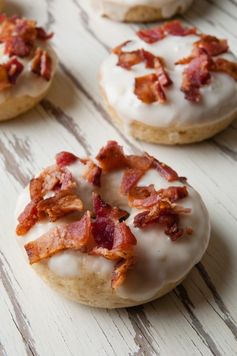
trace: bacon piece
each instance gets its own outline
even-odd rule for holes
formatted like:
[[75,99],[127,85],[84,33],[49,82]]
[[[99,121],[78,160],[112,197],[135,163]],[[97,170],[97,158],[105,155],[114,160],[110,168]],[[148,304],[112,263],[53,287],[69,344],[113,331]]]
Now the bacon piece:
[[133,41],[129,40],[122,43],[122,44],[112,49],[112,53],[117,54],[115,55],[120,55],[122,52],[123,54],[123,52],[122,48],[126,46],[127,44],[132,42]]
[[120,192],[125,195],[127,195],[132,188],[136,185],[140,178],[144,175],[144,171],[142,170],[130,168],[128,169],[126,169],[123,175],[122,181],[120,187]]
[[45,28],[40,27],[36,27],[37,35],[37,39],[45,41],[50,39],[55,35],[51,32],[52,33],[48,33],[43,29]]
[[78,157],[71,153],[69,152],[63,151],[59,153],[58,153],[55,158],[56,159],[56,163],[60,168],[68,166],[72,164],[79,159],[78,158]]
[[[145,197],[137,198],[136,195],[136,191],[132,194],[130,196],[130,203],[133,207],[140,208],[149,208],[155,205],[161,200],[167,199],[172,203],[173,203],[188,196],[188,193],[186,185],[182,187],[178,186],[170,187],[166,189],[162,189],[156,192],[153,185],[150,186],[146,187],[141,187],[141,191],[142,191],[144,195],[144,191],[146,195]],[[134,195],[135,192],[135,197]]]
[[111,284],[114,289],[119,287],[124,281],[126,277],[128,270],[134,263],[133,249],[137,242],[135,237],[132,233],[128,226],[123,222],[116,225],[114,229],[114,237],[112,247],[111,249],[100,247],[95,247],[91,252],[92,255],[102,256],[107,259],[114,261],[118,261],[113,272]]
[[95,164],[92,160],[87,160],[86,166],[86,170],[83,175],[86,180],[90,183],[96,186],[100,187],[101,183],[101,177],[102,171],[100,167]]
[[109,172],[115,170],[121,169],[126,167],[127,165],[127,160],[122,148],[116,141],[108,141],[106,145],[101,149],[96,157],[96,158],[99,162],[101,167],[105,172]]
[[142,156],[132,155],[127,155],[126,157],[127,159],[127,163],[128,167],[135,169],[146,171],[151,167],[154,159],[153,157],[146,155]]
[[24,67],[23,66],[16,58],[13,58],[6,63],[0,64],[0,91],[10,88],[11,86],[15,84],[17,79],[21,73]]
[[168,22],[163,25],[163,29],[166,35],[180,36],[184,36],[193,35],[197,34],[197,29],[194,27],[184,27],[182,23],[181,22],[177,20],[173,20],[173,21]]
[[156,57],[154,61],[154,64],[160,85],[163,87],[167,87],[171,85],[172,83],[172,81],[168,75],[164,67],[164,65],[161,59],[157,57]]
[[6,63],[4,65],[6,69],[10,83],[13,84],[15,84],[19,76],[22,72],[24,68],[23,64],[22,63],[18,61],[18,59],[14,57]]
[[47,52],[47,51],[40,49],[42,48],[37,48],[35,52],[34,57],[31,64],[31,71],[36,74],[48,81],[51,79],[52,69],[52,60],[50,56]]
[[150,104],[154,102],[164,103],[166,100],[166,96],[164,91],[158,79],[158,75],[154,73],[150,74],[135,78],[135,85],[134,92],[137,97],[142,101],[147,104]]
[[223,39],[218,39],[217,37],[209,35],[202,34],[200,40],[194,43],[194,46],[201,49],[205,50],[206,53],[210,56],[216,56],[227,52],[229,47],[228,48],[228,44],[227,40]]
[[139,49],[137,50],[128,52],[124,51],[121,51],[118,56],[119,57],[117,65],[129,70],[133,66],[142,62],[145,62],[146,68],[155,68],[155,59],[159,60],[159,58],[154,56],[153,54],[143,49]]
[[23,212],[19,215],[18,219],[19,223],[17,226],[16,230],[16,234],[20,236],[25,235],[35,224],[38,220],[37,204],[33,201],[31,201],[25,208]]
[[[153,168],[157,170],[161,176],[165,178],[168,182],[176,181],[180,180],[180,178],[176,172],[170,167],[164,163],[154,158],[153,161]],[[146,155],[150,156],[146,153]]]
[[198,57],[194,58],[184,70],[182,83],[181,90],[185,94],[185,98],[190,101],[194,103],[198,103],[201,99],[201,95],[199,90],[202,86],[210,83],[211,79],[210,71],[211,63],[211,58],[206,54],[202,54]]
[[196,28],[192,27],[193,28],[184,27],[180,21],[176,20],[173,21],[169,22],[168,22],[163,25],[147,29],[143,29],[137,32],[138,37],[144,41],[150,44],[151,44],[160,40],[164,39],[165,37],[169,35],[178,36],[186,36],[190,35],[197,34],[197,32]]
[[139,38],[147,43],[151,44],[163,39],[165,36],[164,30],[163,30],[162,26],[159,26],[151,28],[148,29],[144,29],[140,30],[136,33]]
[[115,207],[113,208],[108,204],[104,202],[98,194],[94,193],[93,196],[93,209],[96,217],[94,222],[92,224],[92,233],[98,247],[105,248],[111,250],[113,247],[116,230],[116,226],[120,224],[119,221],[122,219],[127,217],[129,215],[126,211],[119,209]]
[[58,226],[34,241],[28,243],[24,246],[28,256],[30,264],[38,262],[46,258],[48,258],[59,252],[67,249],[84,251],[90,243],[90,236],[91,226],[90,213],[86,212],[84,216],[78,221],[67,225],[62,226]]
[[58,192],[57,192],[55,196],[39,201],[37,205],[37,210],[39,218],[43,217],[48,216],[49,220],[49,221],[53,222],[64,216],[74,212],[79,212],[83,210],[83,204],[76,194],[72,194],[66,190],[62,190]]
[[[30,190],[31,202],[27,205],[25,209],[18,219],[19,223],[16,229],[17,235],[23,235],[38,221],[43,218],[48,216],[52,222],[63,216],[69,213],[82,210],[82,203],[75,193],[76,184],[72,177],[71,173],[65,169],[61,169],[55,165],[44,170],[39,177],[32,179],[30,183]],[[44,200],[44,198],[47,193],[51,193],[55,195]]]
[[214,62],[212,66],[211,70],[215,72],[221,72],[227,74],[232,77],[236,82],[237,80],[237,63],[229,61],[229,60],[222,58],[217,58]]

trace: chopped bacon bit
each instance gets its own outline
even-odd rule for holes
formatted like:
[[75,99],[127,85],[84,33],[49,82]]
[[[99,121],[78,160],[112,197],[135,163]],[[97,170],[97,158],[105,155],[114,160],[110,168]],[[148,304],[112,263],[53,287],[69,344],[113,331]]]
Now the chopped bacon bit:
[[44,29],[36,26],[36,21],[30,20],[16,16],[9,18],[6,15],[2,14],[0,18],[0,42],[4,43],[5,47],[4,52],[10,56],[15,55],[21,57],[25,57],[29,56],[34,46],[36,40],[47,40],[52,37],[52,34],[47,34]]
[[137,34],[139,38],[147,43],[151,44],[163,39],[165,36],[162,26],[158,26],[150,29],[143,29],[138,31]]
[[164,65],[161,59],[157,57],[156,57],[154,61],[155,65],[156,73],[157,73],[159,82],[162,87],[167,87],[171,85],[172,83],[172,81],[168,75],[164,67]]
[[100,187],[101,183],[101,177],[102,171],[100,167],[95,164],[92,160],[87,160],[86,166],[86,170],[83,175],[86,180],[90,183],[96,186]]
[[120,192],[125,195],[127,195],[132,188],[136,185],[140,178],[144,175],[144,171],[142,170],[130,168],[128,169],[126,169],[123,175],[123,176],[120,188]]
[[18,59],[14,57],[6,63],[4,65],[7,71],[9,80],[11,84],[15,84],[17,79],[22,72],[24,68],[24,67],[22,63],[18,61]]
[[192,235],[193,233],[193,229],[190,227],[188,227],[186,228],[186,232],[188,235]]
[[39,218],[43,217],[48,216],[49,220],[53,222],[66,215],[74,212],[79,211],[79,212],[83,210],[83,204],[76,194],[72,194],[66,190],[62,190],[58,192],[57,192],[55,196],[39,201],[37,205],[37,209]]
[[58,226],[52,230],[51,230],[34,241],[28,243],[24,246],[28,256],[30,264],[38,262],[44,259],[52,256],[58,252],[65,250],[65,249],[80,250],[84,251],[87,247],[90,241],[91,221],[89,212],[86,212],[84,216],[78,221],[64,226]]
[[56,163],[60,168],[68,166],[72,164],[79,159],[78,158],[78,157],[71,153],[69,152],[63,151],[59,153],[58,153],[55,158],[56,159]]
[[52,38],[54,34],[51,32],[52,33],[48,33],[41,27],[36,27],[37,35],[37,39],[45,41],[46,40],[48,40]]
[[122,51],[119,53],[118,57],[119,57],[117,65],[129,70],[133,66],[142,62],[145,62],[146,68],[155,68],[155,59],[159,60],[159,58],[154,56],[153,54],[143,49],[139,49],[137,50],[128,52]]
[[[75,194],[76,183],[73,179],[71,174],[68,170],[53,166],[44,170],[39,177],[32,179],[30,183],[30,191],[31,201],[27,206],[22,214],[18,218],[19,223],[16,230],[18,235],[23,235],[38,221],[43,218],[48,216],[51,221],[54,221],[72,212],[81,211],[83,207],[80,199]],[[44,198],[47,193],[55,194],[50,197],[45,199]]]
[[158,80],[158,75],[154,73],[150,74],[135,78],[135,87],[134,92],[137,97],[142,101],[147,104],[150,104],[157,101],[162,104],[166,101],[166,96],[164,91]]
[[154,158],[150,156],[146,155],[145,156],[127,155],[126,157],[127,159],[127,163],[129,168],[132,168],[140,170],[147,171],[152,165]]
[[147,29],[143,29],[137,32],[138,37],[144,41],[150,44],[151,44],[158,41],[163,39],[167,36],[169,35],[178,36],[185,36],[198,34],[196,28],[192,28],[184,27],[179,20],[175,20],[162,25]]
[[197,29],[194,27],[184,27],[182,23],[179,21],[178,20],[174,20],[166,23],[163,25],[163,29],[166,35],[181,36],[196,35],[197,33]]
[[198,103],[201,99],[201,95],[199,89],[204,85],[209,84],[211,80],[210,69],[211,64],[212,60],[207,54],[201,54],[200,56],[192,59],[188,66],[184,69],[181,90],[185,94],[185,98],[190,101],[194,103]]
[[38,220],[38,216],[37,207],[36,203],[33,201],[31,201],[25,208],[18,218],[19,223],[17,226],[16,231],[17,235],[21,236],[26,234],[31,228],[31,227],[35,225],[35,224]]
[[108,141],[106,145],[101,149],[96,157],[96,158],[99,162],[102,169],[103,170],[107,172],[124,168],[127,166],[127,160],[122,148],[116,141]]
[[118,262],[113,272],[112,277],[111,285],[113,289],[116,289],[122,285],[126,277],[128,271],[134,264],[134,257],[130,257],[132,258],[127,258]]
[[50,56],[47,52],[47,51],[40,49],[42,48],[37,48],[35,52],[35,54],[31,64],[31,71],[36,74],[48,81],[51,79],[52,69],[52,60]]
[[[171,182],[174,181],[178,181],[179,179],[179,177],[177,173],[170,167],[164,163],[159,161],[158,160],[154,158],[153,163],[153,168],[157,170],[163,178],[164,177],[167,181]],[[145,154],[149,156],[147,153]]]
[[227,40],[223,39],[218,39],[217,37],[209,35],[202,34],[200,40],[194,43],[194,46],[202,49],[206,51],[206,53],[210,56],[216,56],[227,52],[229,47],[228,44]]
[[10,88],[11,86],[15,84],[17,79],[23,70],[24,66],[15,58],[12,59],[11,59],[6,63],[0,64],[0,91]]
[[117,55],[121,55],[119,54],[123,53],[122,48],[128,44],[129,43],[131,43],[131,40],[129,40],[122,43],[122,44],[112,49],[112,53],[116,54]]
[[228,59],[221,58],[217,58],[214,62],[212,66],[212,71],[216,72],[220,72],[225,73],[232,77],[236,82],[237,80],[237,63],[226,60]]

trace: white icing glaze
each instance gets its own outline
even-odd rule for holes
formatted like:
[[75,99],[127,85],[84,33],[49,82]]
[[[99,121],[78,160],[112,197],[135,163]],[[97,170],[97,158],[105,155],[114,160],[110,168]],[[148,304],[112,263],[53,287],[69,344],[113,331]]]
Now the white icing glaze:
[[[184,236],[175,242],[171,241],[169,237],[165,235],[162,228],[156,224],[144,229],[138,229],[133,226],[133,218],[138,213],[138,209],[133,209],[129,218],[126,222],[137,238],[137,244],[135,248],[136,264],[128,273],[124,284],[115,291],[120,297],[136,300],[140,302],[152,298],[165,284],[177,281],[184,277],[188,272],[201,258],[206,249],[209,240],[210,232],[210,227],[208,213],[198,193],[188,185],[189,196],[180,202],[181,206],[192,208],[192,213],[181,217],[180,222],[181,226],[188,227],[192,227],[194,231],[192,235],[188,236]],[[53,272],[62,277],[83,276],[83,269],[100,274],[102,278],[110,279],[114,266],[114,262],[106,260],[102,257],[92,256],[75,251],[65,251],[55,255],[44,261]],[[116,205],[130,211],[124,198],[118,193],[120,184],[121,172],[115,172],[102,177],[102,187],[99,191],[101,195],[108,203]],[[57,225],[68,223],[74,221],[76,217],[66,217],[54,223],[42,222],[37,223],[25,236],[17,238],[23,250],[26,243],[34,240]],[[83,193],[82,201],[85,205],[90,206],[92,187],[81,176],[83,169],[81,162],[77,162],[69,167],[71,172],[78,183],[79,192]],[[145,185],[154,184],[156,189],[166,188],[171,185],[184,185],[180,182],[175,182],[171,184],[164,179],[154,170],[149,170],[139,182],[140,186]],[[20,195],[16,208],[16,215],[17,217],[29,201],[29,186]]]
[[[19,61],[24,65],[24,69],[18,78],[16,84],[10,88],[2,91],[0,91],[0,104],[9,98],[28,96],[35,98],[39,96],[43,93],[48,89],[50,85],[52,80],[48,81],[41,77],[31,72],[30,68],[30,64],[32,59],[31,55],[30,57],[18,58]],[[44,44],[41,40],[36,46],[40,47],[47,50],[52,59],[52,79],[56,69],[57,61],[57,57],[55,51],[48,44]],[[9,61],[9,56],[4,54],[4,44],[0,44],[0,64],[5,63]]]
[[[169,36],[164,39],[153,44],[148,44],[137,37],[123,48],[126,52],[142,48],[156,55],[162,57],[165,61],[168,73],[174,84],[166,89],[167,101],[165,104],[154,103],[150,104],[146,104],[139,100],[134,93],[134,82],[135,78],[155,71],[151,69],[146,69],[143,63],[133,66],[131,70],[126,70],[116,65],[118,59],[115,54],[111,54],[104,62],[101,69],[101,85],[111,106],[116,110],[117,114],[123,118],[125,125],[129,125],[134,120],[156,127],[169,127],[170,129],[185,128],[197,125],[204,125],[212,122],[221,120],[237,111],[237,82],[228,75],[221,73],[212,73],[213,78],[210,84],[201,88],[202,99],[201,103],[194,104],[184,98],[184,94],[180,89],[182,81],[182,73],[185,66],[173,64],[178,60],[191,54],[193,42],[197,41],[198,37],[193,35],[184,37],[174,36]],[[236,58],[230,52],[221,56],[235,62]]]
[[159,9],[163,18],[168,18],[173,16],[178,10],[183,12],[189,7],[193,0],[91,0],[97,10],[103,15],[107,16],[113,19],[118,21],[122,21],[126,19],[126,15],[129,10],[137,6],[147,6],[152,7],[155,9]]

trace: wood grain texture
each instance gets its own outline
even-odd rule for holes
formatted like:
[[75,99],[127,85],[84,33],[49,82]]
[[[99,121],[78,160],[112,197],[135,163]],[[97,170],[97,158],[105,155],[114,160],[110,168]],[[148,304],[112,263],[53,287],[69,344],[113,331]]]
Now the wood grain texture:
[[[237,245],[237,184],[237,120],[225,131],[214,138],[203,143],[186,147],[165,147],[136,142],[124,136],[110,121],[100,99],[97,80],[99,66],[111,47],[127,39],[138,26],[115,23],[99,18],[90,7],[88,0],[9,0],[5,11],[10,14],[17,13],[38,19],[39,23],[55,32],[53,43],[61,60],[51,91],[38,107],[17,119],[1,124],[0,139],[0,219],[1,223],[0,238],[0,355],[14,356],[29,355],[41,356],[136,355],[188,356],[193,355],[237,355],[237,261],[236,257]],[[130,152],[148,151],[171,165],[181,174],[189,177],[191,183],[202,195],[210,212],[212,224],[212,238],[206,256],[192,271],[182,285],[173,292],[157,301],[134,308],[119,310],[102,310],[89,308],[64,300],[45,286],[24,261],[14,239],[13,212],[17,195],[32,175],[51,162],[56,152],[62,150],[70,150],[82,156],[96,153],[107,139],[116,139]],[[207,32],[228,38],[233,49],[237,54],[237,0],[196,0],[190,10],[183,16],[183,20]]]

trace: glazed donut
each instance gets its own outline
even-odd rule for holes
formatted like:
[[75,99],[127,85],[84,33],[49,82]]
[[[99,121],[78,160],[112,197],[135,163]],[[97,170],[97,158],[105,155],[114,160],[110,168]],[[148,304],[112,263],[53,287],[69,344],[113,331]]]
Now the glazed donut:
[[28,110],[37,104],[46,94],[52,82],[56,67],[57,60],[55,52],[47,43],[53,34],[46,33],[44,29],[38,26],[35,21],[15,16],[10,18],[2,14],[0,17],[0,110],[0,121],[10,119]]
[[179,14],[185,12],[187,8],[192,4],[192,0],[92,0],[92,3],[97,10],[101,15],[117,21],[132,22],[149,22],[174,16],[175,14]]
[[130,133],[135,138],[149,142],[165,144],[183,144],[201,141],[214,135],[227,127],[237,115],[237,60],[230,51],[226,40],[199,33],[195,28],[184,27],[179,21],[173,21],[157,27],[138,31],[134,38],[115,48],[102,65],[100,73],[100,85],[103,98],[113,121],[126,133]]
[[32,179],[29,185],[20,196],[17,204],[16,213],[18,220],[16,229],[17,239],[28,261],[48,284],[69,299],[95,307],[112,308],[133,306],[153,300],[167,293],[183,280],[192,267],[201,259],[208,245],[210,234],[210,224],[207,210],[198,193],[171,168],[147,154],[139,156],[125,155],[123,149],[114,141],[109,141],[100,151],[95,159],[81,159],[71,153],[61,152],[56,157],[56,164],[46,169],[38,176]]

